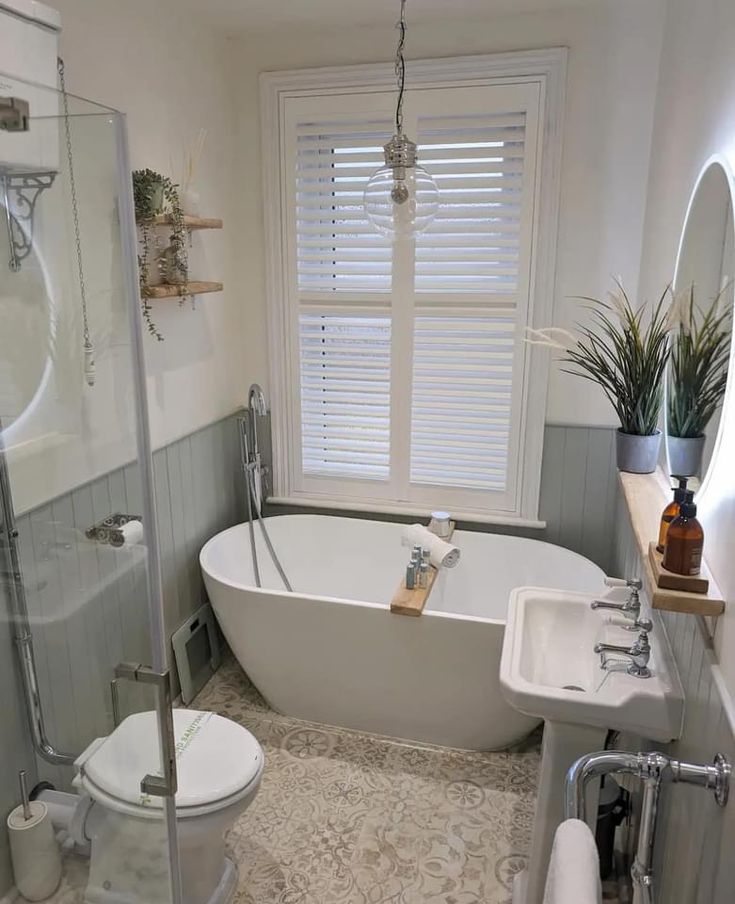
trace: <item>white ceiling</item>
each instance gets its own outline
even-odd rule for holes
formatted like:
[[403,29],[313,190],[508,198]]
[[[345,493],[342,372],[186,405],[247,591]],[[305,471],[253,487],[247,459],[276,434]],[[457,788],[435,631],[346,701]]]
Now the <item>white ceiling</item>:
[[[246,32],[269,31],[277,28],[370,26],[391,23],[398,17],[399,0],[177,0],[177,8],[185,7],[198,17],[205,17],[213,27]],[[615,0],[408,0],[407,9],[409,25],[427,21],[438,21],[456,18],[483,18],[496,14],[550,11],[577,6],[598,6]]]

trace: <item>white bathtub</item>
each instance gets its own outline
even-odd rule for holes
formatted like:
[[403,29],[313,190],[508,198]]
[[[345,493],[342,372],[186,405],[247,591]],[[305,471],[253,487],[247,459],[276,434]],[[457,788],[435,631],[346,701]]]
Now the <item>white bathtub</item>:
[[590,561],[563,548],[533,540],[460,530],[453,536],[462,553],[458,567],[440,573],[423,616],[416,618],[390,614],[389,602],[400,581],[410,552],[401,545],[401,524],[318,515],[283,515],[267,519],[269,534],[295,592],[286,593],[255,525],[263,589],[255,587],[247,524],[238,525],[211,538],[199,555],[206,588],[223,632],[239,662],[272,707],[293,717],[405,739],[468,749],[501,749],[522,738],[537,723],[506,705],[499,687],[499,667],[509,593],[516,586],[530,585],[600,593],[604,573]]

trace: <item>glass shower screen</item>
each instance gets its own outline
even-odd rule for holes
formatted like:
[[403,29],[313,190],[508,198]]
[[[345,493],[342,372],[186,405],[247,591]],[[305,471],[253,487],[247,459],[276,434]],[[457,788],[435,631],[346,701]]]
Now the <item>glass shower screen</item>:
[[[88,890],[95,900],[118,900],[154,904],[180,901],[174,807],[175,769],[170,701],[165,680],[166,653],[151,477],[151,460],[138,314],[135,234],[124,116],[76,97],[65,99],[56,91],[2,77],[3,92],[27,98],[31,108],[28,131],[0,133],[0,573],[0,705],[17,716],[11,726],[13,762],[0,781],[1,801],[14,806],[15,771],[26,768],[33,784],[44,779],[63,791],[73,792],[74,760],[102,739],[114,756],[114,776],[100,758],[84,775],[113,805],[99,809],[90,863],[69,871],[64,881]],[[144,664],[143,672],[122,663]]]

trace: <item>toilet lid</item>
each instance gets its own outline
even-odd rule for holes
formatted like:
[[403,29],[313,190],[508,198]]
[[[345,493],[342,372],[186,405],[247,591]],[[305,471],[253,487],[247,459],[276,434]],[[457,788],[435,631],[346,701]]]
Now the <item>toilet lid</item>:
[[[196,807],[230,797],[241,791],[258,775],[264,755],[259,743],[251,733],[233,721],[209,712],[178,709],[173,711],[178,783],[176,808]],[[161,774],[156,715],[153,711],[129,715],[83,764],[84,774],[97,786],[112,797],[138,806],[163,807],[163,798],[145,796],[140,787],[141,779],[147,774]]]

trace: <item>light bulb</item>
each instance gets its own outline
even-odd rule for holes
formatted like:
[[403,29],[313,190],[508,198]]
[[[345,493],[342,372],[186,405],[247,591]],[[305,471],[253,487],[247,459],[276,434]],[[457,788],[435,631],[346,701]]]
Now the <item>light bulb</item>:
[[425,230],[435,217],[439,206],[439,191],[431,175],[424,169],[416,164],[416,146],[402,135],[397,135],[385,146],[386,164],[371,177],[364,194],[364,206],[369,220],[378,231],[389,237],[410,238]]

